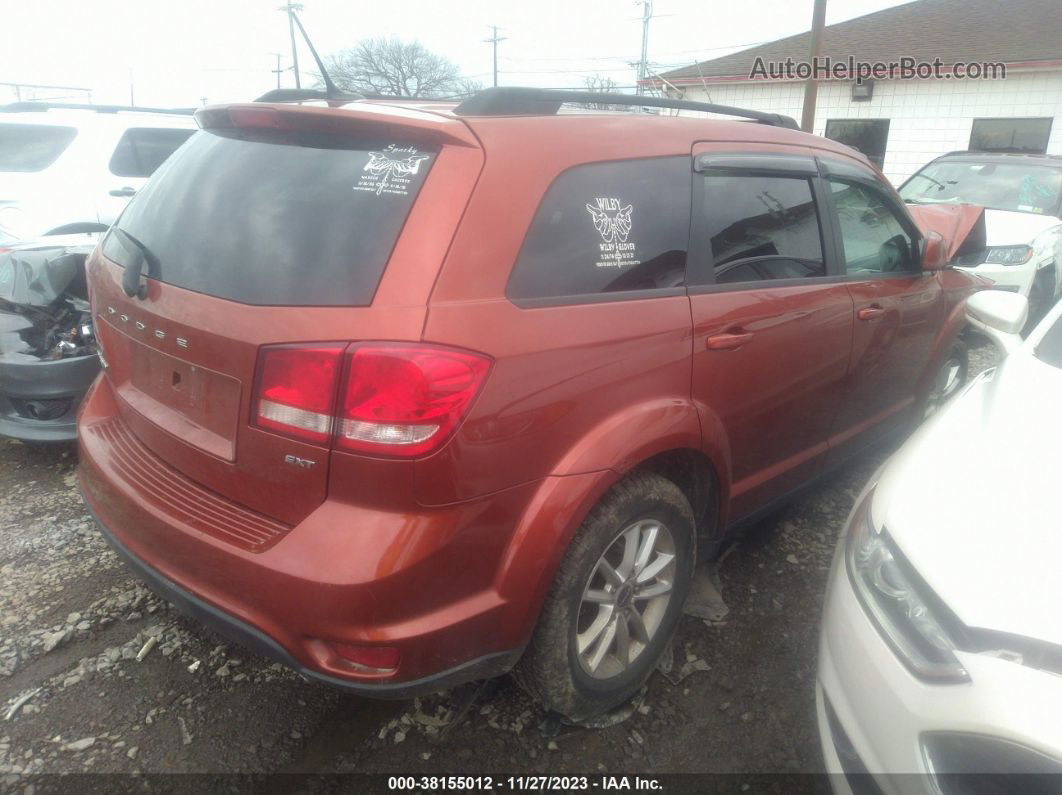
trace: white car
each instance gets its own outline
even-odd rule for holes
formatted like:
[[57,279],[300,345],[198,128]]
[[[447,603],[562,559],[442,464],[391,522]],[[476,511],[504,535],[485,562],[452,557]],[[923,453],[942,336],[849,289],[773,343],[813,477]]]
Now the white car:
[[949,154],[933,160],[908,179],[898,191],[907,204],[964,203],[985,207],[983,240],[959,253],[957,266],[991,279],[995,289],[1019,293],[1030,300],[1030,319],[1038,320],[1062,293],[1062,158],[1044,155],[968,152]]
[[[1057,305],[1023,342],[1017,334],[1025,323],[1028,306],[1024,297],[988,290],[969,298],[966,317],[1008,352],[1001,366],[980,375],[915,433],[876,474],[856,503],[834,559],[824,610],[817,683],[818,722],[826,766],[837,792],[931,793],[980,792],[1057,792],[1062,790],[1062,517],[1056,490],[1062,482],[1062,304]],[[996,781],[992,789],[978,789],[961,775],[1019,773],[1051,774],[1051,778]]]
[[198,128],[188,111],[154,111],[90,105],[85,106],[22,102],[0,107],[0,227],[18,239],[29,240],[46,235],[105,231],[156,168]]

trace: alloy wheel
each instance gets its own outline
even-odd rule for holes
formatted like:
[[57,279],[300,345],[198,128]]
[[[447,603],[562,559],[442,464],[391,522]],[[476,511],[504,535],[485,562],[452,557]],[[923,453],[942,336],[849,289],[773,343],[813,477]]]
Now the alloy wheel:
[[671,533],[663,523],[654,519],[642,519],[631,524],[620,532],[597,561],[584,588],[579,605],[574,643],[577,658],[583,671],[594,679],[608,679],[625,672],[651,642],[659,630],[672,596],[676,567],[676,548]]

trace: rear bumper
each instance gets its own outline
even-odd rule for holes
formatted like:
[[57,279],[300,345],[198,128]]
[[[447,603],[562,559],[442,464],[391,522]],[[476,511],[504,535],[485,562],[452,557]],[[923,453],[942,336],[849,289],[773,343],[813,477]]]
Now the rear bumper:
[[[76,439],[76,416],[81,400],[101,369],[97,355],[50,361],[22,362],[0,361],[0,435],[33,442],[68,442]],[[56,416],[45,419],[36,418],[37,408],[57,411]]]
[[[533,483],[486,497],[475,503],[388,513],[330,499],[271,544],[249,549],[204,531],[190,519],[194,515],[235,525],[244,509],[176,473],[167,482],[157,460],[154,469],[143,468],[151,453],[145,446],[125,451],[100,430],[122,423],[108,382],[102,378],[85,398],[81,418],[79,475],[85,500],[109,542],[149,584],[174,605],[222,632],[311,678],[365,695],[406,697],[505,672],[517,661],[527,640],[526,614],[533,609],[527,591],[508,598],[494,582],[497,568],[535,488]],[[333,643],[398,648],[401,660],[393,671],[378,673],[355,668],[334,652]]]
[[383,698],[408,698],[444,689],[469,680],[487,678],[505,673],[515,664],[521,650],[489,654],[435,674],[407,682],[363,683],[320,672],[304,666],[274,639],[252,626],[202,600],[155,570],[127,549],[91,510],[102,535],[127,565],[157,594],[175,607],[178,611],[242,646],[291,668],[304,677],[357,694]]

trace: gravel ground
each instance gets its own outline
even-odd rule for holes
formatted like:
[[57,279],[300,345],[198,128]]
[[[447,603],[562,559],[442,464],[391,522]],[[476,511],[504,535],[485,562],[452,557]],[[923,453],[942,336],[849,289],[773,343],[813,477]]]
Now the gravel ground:
[[[648,772],[807,773],[822,770],[814,714],[814,682],[819,616],[831,554],[853,499],[885,453],[862,460],[742,535],[724,554],[718,569],[730,616],[714,625],[687,616],[676,634],[672,675],[654,674],[642,703],[626,722],[595,730],[564,727],[551,736],[542,729],[544,715],[506,678],[478,691],[470,687],[411,702],[372,701],[337,693],[219,639],[176,613],[129,574],[96,532],[83,507],[75,483],[76,451],[67,447],[36,448],[0,441],[0,791],[26,782],[17,774],[74,772],[147,773],[373,772],[415,774]],[[986,341],[971,342],[971,374],[995,363],[995,354]]]

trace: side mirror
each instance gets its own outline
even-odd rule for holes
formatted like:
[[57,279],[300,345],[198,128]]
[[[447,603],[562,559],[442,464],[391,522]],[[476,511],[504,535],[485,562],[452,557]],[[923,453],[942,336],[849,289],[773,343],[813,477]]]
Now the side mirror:
[[947,265],[947,245],[943,237],[938,232],[930,231],[926,235],[922,243],[921,267],[923,271],[938,271],[944,269]]
[[995,290],[982,290],[969,297],[966,303],[966,318],[969,324],[989,337],[1000,349],[1004,356],[1018,347],[1022,341],[1020,334],[1027,320],[1029,307],[1027,298],[1019,294]]

